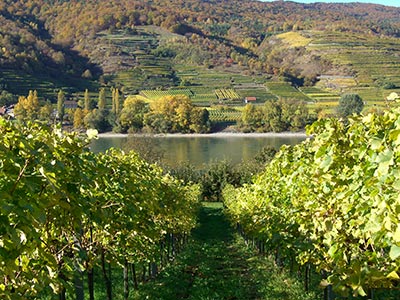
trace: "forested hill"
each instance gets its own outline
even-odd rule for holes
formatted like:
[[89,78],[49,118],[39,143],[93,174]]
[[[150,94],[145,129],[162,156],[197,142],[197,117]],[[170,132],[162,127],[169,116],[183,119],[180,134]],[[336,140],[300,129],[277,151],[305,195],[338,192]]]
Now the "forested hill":
[[[301,4],[287,1],[265,2],[246,0],[150,0],[146,1],[118,0],[111,1],[85,0],[80,1],[46,0],[3,0],[0,4],[0,67],[4,69],[16,69],[30,74],[41,73],[90,78],[95,78],[104,72],[116,72],[126,64],[122,58],[114,68],[106,71],[103,63],[110,55],[123,57],[125,53],[116,53],[112,49],[105,53],[99,53],[99,49],[105,49],[100,33],[121,30],[134,30],[139,26],[151,26],[185,37],[187,43],[195,48],[203,58],[199,63],[204,63],[205,56],[208,64],[225,65],[227,59],[247,67],[270,73],[282,68],[282,56],[267,57],[266,52],[271,53],[277,41],[272,38],[276,35],[291,31],[300,32],[347,32],[365,36],[400,38],[400,8],[379,5],[355,3],[347,4]],[[305,77],[314,75],[332,67],[331,62],[305,53],[301,47],[297,47],[296,51],[289,53],[290,61],[287,65],[294,65],[296,69],[295,57],[304,56],[307,63],[317,65],[311,73],[295,70],[284,70],[295,75],[299,73]],[[177,56],[176,49],[175,53],[163,52],[162,57]]]

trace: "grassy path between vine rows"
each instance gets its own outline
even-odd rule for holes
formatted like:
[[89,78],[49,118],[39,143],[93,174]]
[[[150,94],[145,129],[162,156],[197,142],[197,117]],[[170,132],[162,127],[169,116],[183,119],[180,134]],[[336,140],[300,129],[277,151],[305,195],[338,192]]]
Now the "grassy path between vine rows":
[[142,285],[139,292],[135,292],[134,299],[149,299],[176,300],[180,299],[203,300],[221,300],[282,299],[295,300],[318,299],[315,295],[305,294],[301,284],[276,267],[271,260],[259,256],[245,245],[244,241],[233,230],[225,218],[220,204],[207,204],[202,207],[199,225],[194,231],[189,244],[173,264],[164,270],[155,281]]

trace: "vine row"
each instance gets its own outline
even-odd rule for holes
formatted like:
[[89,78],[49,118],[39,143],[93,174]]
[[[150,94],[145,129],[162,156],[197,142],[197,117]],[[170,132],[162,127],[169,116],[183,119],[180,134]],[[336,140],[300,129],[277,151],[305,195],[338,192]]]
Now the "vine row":
[[[127,153],[113,149],[105,153],[95,154],[88,149],[90,139],[38,124],[18,125],[0,118],[0,246],[0,299],[36,299],[42,293],[57,293],[60,299],[65,299],[68,294],[82,295],[82,274],[88,274],[89,298],[93,300],[93,268],[102,269],[109,299],[111,296],[110,266],[121,266],[128,275],[128,268],[134,273],[135,264],[149,265],[150,275],[154,274],[156,267],[155,262],[167,263],[179,248],[196,222],[199,189],[195,186],[185,186],[170,176],[164,175],[159,167],[146,163],[133,152]],[[126,288],[125,293],[127,298],[129,292]]]
[[272,253],[287,261],[295,261],[301,266],[313,266],[322,276],[320,285],[332,287],[336,293],[365,296],[373,289],[395,289],[400,281],[400,166],[400,109],[394,108],[381,115],[371,114],[351,118],[346,122],[335,119],[322,120],[315,123],[307,129],[307,133],[313,137],[296,146],[284,146],[261,175],[256,176],[252,184],[237,189],[228,185],[224,191],[225,204],[232,222],[240,224],[240,229],[251,238],[262,242],[265,251]]

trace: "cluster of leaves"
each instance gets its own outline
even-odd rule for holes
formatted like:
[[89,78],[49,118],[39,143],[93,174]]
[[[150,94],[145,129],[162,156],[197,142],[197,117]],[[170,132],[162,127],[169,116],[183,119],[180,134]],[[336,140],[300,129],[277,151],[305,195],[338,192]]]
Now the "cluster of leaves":
[[284,257],[295,259],[301,264],[311,264],[328,275],[322,284],[331,284],[335,290],[345,293],[350,292],[360,295],[365,295],[367,290],[373,288],[395,288],[400,280],[399,264],[400,260],[399,192],[400,182],[399,170],[400,154],[400,109],[393,109],[381,115],[372,114],[350,118],[346,124],[336,119],[325,120],[314,123],[307,131],[315,137],[293,147],[283,147],[263,173],[256,178],[252,184],[239,189],[228,187],[224,190],[225,203],[229,214],[234,222],[239,222],[250,236],[266,241],[267,248],[278,252]]
[[23,126],[0,119],[1,145],[0,181],[1,185],[0,221],[0,295],[1,299],[37,299],[38,294],[50,287],[54,293],[69,291],[73,277],[82,272],[88,272],[101,262],[122,265],[127,262],[150,261],[159,255],[157,243],[168,234],[188,233],[194,226],[198,200],[198,189],[194,186],[186,186],[169,176],[163,175],[160,169],[141,160],[137,154],[113,150],[97,155],[87,150],[88,140],[34,123]]
[[249,132],[257,131],[264,132],[279,132],[291,130],[292,131],[296,131],[304,129],[306,125],[312,123],[312,118],[305,103],[301,101],[286,99],[281,99],[277,101],[269,101],[265,102],[264,106],[256,106],[248,103],[243,110],[241,119],[239,123],[239,127],[242,131]]

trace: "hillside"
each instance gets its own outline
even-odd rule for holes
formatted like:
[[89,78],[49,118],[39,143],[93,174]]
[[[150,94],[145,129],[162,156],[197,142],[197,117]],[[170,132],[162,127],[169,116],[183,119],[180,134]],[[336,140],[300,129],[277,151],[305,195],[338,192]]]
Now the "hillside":
[[[268,79],[289,81],[296,86],[314,85],[323,90],[332,89],[336,95],[353,88],[368,96],[372,87],[375,96],[384,97],[385,91],[400,87],[399,55],[400,43],[400,9],[378,5],[354,3],[350,4],[300,4],[293,2],[263,2],[246,0],[172,1],[165,0],[139,1],[118,0],[105,2],[91,0],[83,1],[13,1],[7,0],[0,4],[0,86],[13,94],[26,94],[29,89],[37,89],[41,95],[54,99],[55,91],[65,87],[70,93],[82,91],[87,88],[93,91],[106,84],[125,88],[126,93],[138,93],[140,89],[165,88],[181,85],[196,85],[196,76],[187,76],[188,72],[195,74],[198,67],[216,70],[225,78],[239,75],[249,77],[250,85],[256,81],[263,83]],[[198,95],[210,93],[201,90]]]

